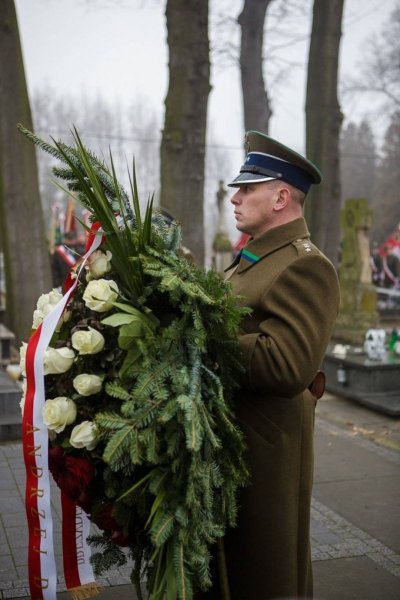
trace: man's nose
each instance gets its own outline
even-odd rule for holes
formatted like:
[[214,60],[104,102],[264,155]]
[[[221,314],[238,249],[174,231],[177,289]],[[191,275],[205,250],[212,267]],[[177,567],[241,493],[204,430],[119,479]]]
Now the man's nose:
[[239,204],[241,200],[240,191],[240,189],[238,189],[236,193],[231,197],[230,202],[233,204]]

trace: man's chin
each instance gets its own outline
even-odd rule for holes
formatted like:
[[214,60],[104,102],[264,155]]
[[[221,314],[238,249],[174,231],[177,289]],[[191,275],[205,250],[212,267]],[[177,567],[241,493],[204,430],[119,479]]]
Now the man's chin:
[[236,223],[236,229],[242,233],[249,233],[246,230],[246,229],[245,225],[238,223]]

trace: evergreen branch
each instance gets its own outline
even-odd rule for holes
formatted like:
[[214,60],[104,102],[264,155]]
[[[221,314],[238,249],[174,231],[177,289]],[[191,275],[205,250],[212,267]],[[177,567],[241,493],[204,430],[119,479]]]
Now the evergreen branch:
[[101,433],[106,432],[119,430],[125,427],[129,424],[129,420],[123,417],[117,413],[100,413],[102,412],[96,414],[95,419],[96,424],[99,428]]
[[118,399],[122,401],[128,401],[132,398],[129,392],[115,381],[111,382],[107,382],[105,389],[106,393],[110,396],[114,398]]
[[121,548],[112,543],[108,536],[105,534],[97,535],[89,535],[87,539],[89,545],[96,547],[100,547],[102,551],[98,552],[92,553],[90,560],[94,570],[94,574],[97,576],[101,576],[106,571],[115,566],[119,567],[125,565],[127,561],[127,559]]
[[157,518],[157,514],[153,519],[153,525],[150,531],[153,542],[156,548],[157,548],[164,544],[173,533],[175,519],[173,514],[163,514],[159,509],[159,518]]
[[174,545],[174,557],[175,571],[177,575],[178,592],[178,596],[180,600],[189,600],[192,596],[192,592],[189,577],[185,567],[184,552],[183,546],[182,542],[176,542]]
[[[114,471],[122,469],[127,463],[127,455],[132,458],[131,448],[135,443],[135,437],[137,434],[137,430],[136,425],[132,424],[130,425],[126,425],[109,436],[109,440],[103,452],[103,459],[105,463],[110,465]],[[132,464],[136,464],[139,460],[136,453],[133,454],[136,460]]]
[[41,149],[56,158],[64,162],[63,156],[58,150],[58,149],[38,137],[32,132],[25,128],[22,124],[18,123],[17,125],[17,129]]

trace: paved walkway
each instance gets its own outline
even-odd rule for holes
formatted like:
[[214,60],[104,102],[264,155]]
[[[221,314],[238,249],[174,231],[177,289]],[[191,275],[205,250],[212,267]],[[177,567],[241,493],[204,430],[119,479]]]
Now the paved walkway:
[[[400,421],[380,414],[338,397],[326,394],[318,406],[316,423],[315,478],[311,529],[314,567],[315,597],[320,600],[400,600],[400,476]],[[26,555],[27,533],[23,502],[25,477],[20,442],[12,442],[0,446],[0,598],[28,598]],[[99,600],[115,597],[118,585],[118,599],[136,600],[129,578],[130,566],[108,572],[99,582],[105,586]],[[60,548],[59,506],[55,506],[56,548]],[[67,598],[64,581],[59,577],[59,598]]]

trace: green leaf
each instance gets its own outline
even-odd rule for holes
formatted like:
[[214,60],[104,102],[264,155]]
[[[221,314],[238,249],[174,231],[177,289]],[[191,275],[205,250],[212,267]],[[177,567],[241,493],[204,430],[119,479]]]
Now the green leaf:
[[125,379],[129,374],[129,372],[134,364],[136,363],[140,356],[141,356],[142,352],[141,348],[137,344],[137,346],[129,348],[126,355],[119,372],[120,379]]
[[127,313],[134,315],[143,315],[143,312],[131,305],[123,303],[117,302],[112,302],[113,306],[114,306]]
[[126,325],[121,325],[118,338],[118,344],[121,349],[128,350],[132,345],[136,343],[134,338],[143,337],[147,332],[148,334],[148,329],[142,320],[137,318],[133,317],[134,320],[130,323]]
[[102,320],[101,321],[102,324],[108,325],[113,327],[117,327],[123,325],[131,323],[136,317],[135,316],[124,313],[116,313],[109,316]]
[[158,493],[153,503],[150,511],[149,516],[145,524],[145,528],[147,529],[154,516],[160,505],[164,500],[166,495],[166,491],[162,489],[162,491]]
[[121,501],[121,500],[125,499],[136,490],[141,486],[152,476],[152,472],[149,472],[141,479],[132,486],[117,498],[117,501]]
[[173,545],[169,542],[167,550],[167,556],[166,579],[166,593],[167,595],[166,600],[176,600],[178,596],[178,588],[174,562],[173,557]]

